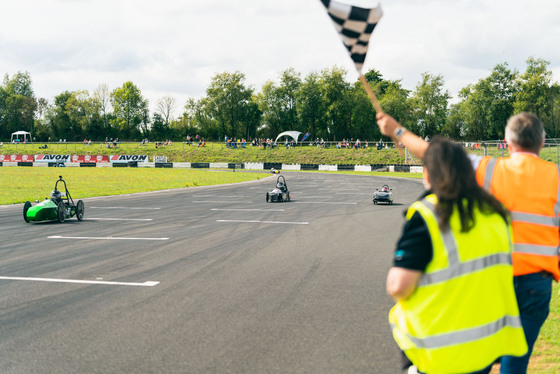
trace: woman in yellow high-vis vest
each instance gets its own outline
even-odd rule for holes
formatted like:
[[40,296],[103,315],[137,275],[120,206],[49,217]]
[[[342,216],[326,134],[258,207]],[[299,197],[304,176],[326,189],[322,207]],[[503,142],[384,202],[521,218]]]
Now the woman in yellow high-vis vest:
[[461,146],[443,138],[434,138],[424,156],[424,181],[429,190],[422,199],[412,204],[406,215],[407,221],[396,249],[394,264],[387,277],[387,291],[397,302],[390,313],[389,318],[395,340],[406,356],[419,372],[428,374],[489,373],[494,362],[502,356],[522,356],[528,351],[521,323],[513,285],[511,227],[507,211],[496,199],[478,185],[471,163]]

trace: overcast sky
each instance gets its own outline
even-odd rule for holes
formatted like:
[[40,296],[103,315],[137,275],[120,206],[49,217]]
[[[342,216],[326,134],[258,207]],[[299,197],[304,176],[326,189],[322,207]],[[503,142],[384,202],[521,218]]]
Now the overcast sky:
[[[0,75],[30,72],[35,95],[51,100],[65,90],[87,90],[91,93],[102,83],[112,90],[131,80],[138,87],[153,109],[157,100],[165,96],[176,98],[175,116],[179,115],[188,97],[202,97],[215,73],[241,71],[246,77],[246,84],[258,91],[267,80],[277,81],[280,73],[290,67],[304,75],[337,65],[346,69],[348,82],[357,79],[357,73],[324,7],[319,0],[57,0],[0,0],[2,19],[0,23]],[[405,88],[414,89],[424,71],[443,76],[448,90],[454,96],[465,86],[487,76],[495,65],[506,62],[512,67],[524,72],[526,59],[531,56],[548,60],[556,82],[560,80],[560,4],[558,0],[390,0],[383,2],[364,0],[339,0],[361,6],[381,4],[384,14],[373,34],[363,72],[377,68],[385,79],[401,79]]]

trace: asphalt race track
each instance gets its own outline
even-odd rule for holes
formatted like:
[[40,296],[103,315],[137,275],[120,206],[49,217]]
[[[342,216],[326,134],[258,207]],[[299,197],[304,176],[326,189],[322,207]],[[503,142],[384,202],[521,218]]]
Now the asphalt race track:
[[[293,201],[284,203],[265,203],[265,194],[275,186],[276,174],[260,181],[224,186],[195,188],[101,198],[85,199],[85,220],[79,223],[74,217],[61,224],[57,222],[26,224],[22,216],[22,205],[0,207],[0,373],[384,373],[399,373],[399,353],[391,335],[386,315],[394,302],[385,294],[385,278],[403,222],[403,211],[423,191],[420,180],[319,173],[289,173],[284,173]],[[387,182],[396,196],[393,205],[372,204],[373,191]]]

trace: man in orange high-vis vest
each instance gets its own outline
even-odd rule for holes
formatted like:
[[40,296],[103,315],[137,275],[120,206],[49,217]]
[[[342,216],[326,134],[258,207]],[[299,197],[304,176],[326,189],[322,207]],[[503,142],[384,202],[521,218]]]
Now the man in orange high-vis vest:
[[[508,120],[505,133],[511,156],[496,159],[471,156],[478,182],[493,193],[511,212],[514,247],[513,259],[514,285],[522,323],[529,349],[528,353],[522,357],[505,356],[501,360],[501,374],[526,373],[530,356],[541,327],[548,315],[552,289],[552,279],[560,280],[559,254],[558,250],[560,242],[559,222],[560,212],[560,174],[557,165],[540,159],[539,155],[544,145],[545,134],[542,122],[534,115],[527,113],[519,113]],[[428,146],[426,142],[403,127],[390,116],[379,112],[377,118],[381,132],[385,135],[392,136],[403,144],[412,153],[422,159]]]

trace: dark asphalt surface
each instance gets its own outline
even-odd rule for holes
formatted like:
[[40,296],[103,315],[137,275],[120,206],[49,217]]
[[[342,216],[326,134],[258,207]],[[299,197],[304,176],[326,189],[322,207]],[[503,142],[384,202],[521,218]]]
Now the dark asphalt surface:
[[[26,224],[22,216],[22,205],[0,207],[0,373],[399,373],[399,354],[388,325],[387,314],[394,302],[385,294],[385,278],[403,222],[403,212],[422,191],[421,180],[315,173],[287,173],[283,173],[293,198],[289,203],[265,203],[265,193],[275,186],[276,174],[260,181],[224,186],[186,189],[112,197],[85,199],[85,220],[80,222],[73,218],[64,223]],[[387,182],[395,194],[395,205],[372,205],[373,191]]]

